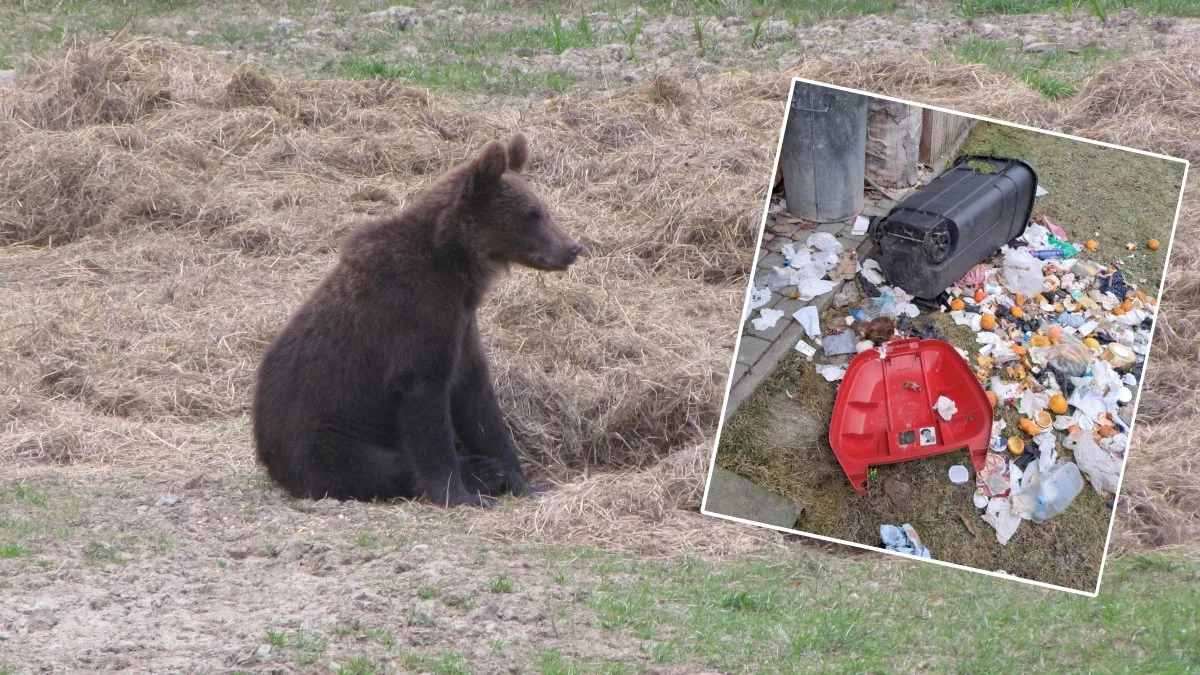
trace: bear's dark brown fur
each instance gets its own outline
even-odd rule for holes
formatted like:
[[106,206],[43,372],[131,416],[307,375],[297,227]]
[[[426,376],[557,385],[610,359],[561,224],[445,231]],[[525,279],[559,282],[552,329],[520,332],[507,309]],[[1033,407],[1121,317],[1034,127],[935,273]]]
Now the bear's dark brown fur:
[[[506,146],[493,140],[475,159],[451,169],[399,215],[366,224],[349,235],[341,247],[340,260],[267,349],[259,369],[253,409],[254,436],[258,458],[273,479],[297,497],[371,500],[423,496],[442,505],[490,505],[503,492],[526,493],[525,479],[499,407],[477,328],[476,311],[491,281],[512,262],[546,271],[565,270],[581,252],[581,245],[555,224],[544,204],[520,175],[529,159],[528,141],[518,132]],[[456,436],[464,451],[461,459],[455,448]]]

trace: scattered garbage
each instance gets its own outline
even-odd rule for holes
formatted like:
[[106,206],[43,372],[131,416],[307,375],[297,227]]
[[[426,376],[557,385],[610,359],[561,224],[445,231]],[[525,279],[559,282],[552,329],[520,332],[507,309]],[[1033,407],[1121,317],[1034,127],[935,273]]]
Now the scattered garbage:
[[857,336],[853,330],[843,330],[843,331],[822,337],[822,348],[826,356],[838,356],[856,353]]
[[946,421],[950,421],[957,411],[957,406],[955,402],[945,396],[940,396],[934,406],[940,416]]
[[846,367],[831,365],[821,365],[816,367],[816,372],[822,376],[827,381],[831,382],[841,380],[844,376],[846,371]]
[[889,317],[879,317],[860,324],[858,331],[862,338],[870,341],[872,345],[880,345],[890,341],[896,336],[896,324],[895,320]]
[[810,305],[802,308],[793,313],[793,317],[803,328],[809,337],[815,339],[820,339],[821,333],[818,311],[816,307]]
[[1115,495],[1119,484],[1122,466],[1124,445],[1120,454],[1109,452],[1096,443],[1091,433],[1080,429],[1065,440],[1064,445],[1071,450],[1079,470],[1086,475],[1096,492],[1101,495]]
[[1012,505],[1014,513],[1022,518],[1031,520],[1035,523],[1041,523],[1064,512],[1082,490],[1083,480],[1077,465],[1071,461],[1055,466],[1045,473],[1034,473],[1025,480],[1020,489],[1012,498]]
[[[873,466],[968,448],[974,470],[958,464],[947,471],[952,484],[973,484],[972,504],[1003,546],[1011,540],[1023,519],[1040,524],[1069,510],[1086,480],[1107,501],[1120,484],[1135,396],[1148,348],[1158,302],[1146,294],[1146,280],[1129,278],[1122,259],[1110,259],[1096,240],[1069,236],[1078,224],[1031,217],[1034,197],[1047,194],[1031,168],[1015,159],[969,157],[879,219],[856,218],[856,232],[866,229],[878,245],[878,259],[861,260],[830,233],[813,232],[801,243],[782,246],[783,263],[754,281],[749,305],[756,331],[771,330],[784,312],[766,307],[773,291],[806,301],[836,290],[831,306],[841,311],[823,326],[818,308],[807,306],[792,315],[806,333],[794,348],[813,364],[814,372],[838,388],[830,429],[830,443],[855,492],[865,494]],[[929,555],[908,525],[880,528],[887,548],[917,555]],[[974,334],[974,344],[964,344],[957,336]],[[1149,240],[1143,248],[1158,251],[1158,240]]]
[[866,234],[868,231],[870,223],[869,219],[861,215],[858,215],[855,220],[852,227],[851,234],[855,236],[860,236]]
[[1022,518],[1013,513],[1011,500],[1006,497],[994,497],[987,501],[982,519],[993,527],[996,531],[997,541],[1002,545],[1006,545],[1021,524]]
[[754,287],[751,291],[750,303],[749,310],[757,309],[765,305],[770,301],[771,295],[771,289],[764,287]]
[[783,317],[784,311],[770,308],[761,309],[759,316],[752,321],[755,330],[760,332],[768,330],[774,327],[779,319]]
[[919,557],[932,558],[930,551],[920,543],[920,539],[915,530],[910,524],[906,523],[898,527],[887,524],[881,525],[880,534],[886,549]]
[[1031,297],[1035,296],[1041,293],[1043,287],[1042,262],[1026,250],[1009,249],[1005,251],[1002,272],[1004,284],[1011,292]]
[[809,235],[805,243],[808,247],[817,249],[818,251],[836,254],[841,253],[844,249],[843,244],[839,241],[835,235],[827,232],[815,232]]
[[816,355],[816,348],[808,343],[802,338],[796,344],[794,349],[801,354],[808,360],[810,360]]
[[949,468],[948,476],[951,482],[955,484],[965,484],[969,479],[969,473],[965,466],[959,465],[954,465]]

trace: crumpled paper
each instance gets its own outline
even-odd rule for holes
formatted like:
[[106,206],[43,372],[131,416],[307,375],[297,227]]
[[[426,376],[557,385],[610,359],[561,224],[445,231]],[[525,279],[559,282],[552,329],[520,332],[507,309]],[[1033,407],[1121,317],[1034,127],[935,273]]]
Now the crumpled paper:
[[819,338],[821,334],[819,322],[819,315],[816,307],[812,306],[808,306],[800,309],[793,313],[793,318],[804,328],[805,332],[810,338],[815,339]]
[[752,323],[756,331],[764,331],[774,327],[779,319],[783,317],[784,313],[782,310],[767,308],[761,310],[759,317],[755,318]]
[[843,244],[832,234],[825,232],[813,232],[806,240],[806,245],[819,251],[827,252],[836,254],[841,253],[844,249]]
[[1022,518],[1013,513],[1011,501],[1008,497],[993,497],[989,501],[982,519],[993,527],[996,531],[997,541],[1002,545],[1006,545],[1020,525]]
[[751,289],[750,302],[750,309],[752,310],[761,307],[769,302],[771,297],[771,292],[769,288],[763,288],[755,287]]
[[957,410],[957,406],[954,401],[945,396],[939,396],[934,407],[940,416],[946,421],[950,421]]
[[820,365],[815,368],[815,371],[827,381],[831,382],[840,380],[845,376],[846,368],[842,366],[828,365]]

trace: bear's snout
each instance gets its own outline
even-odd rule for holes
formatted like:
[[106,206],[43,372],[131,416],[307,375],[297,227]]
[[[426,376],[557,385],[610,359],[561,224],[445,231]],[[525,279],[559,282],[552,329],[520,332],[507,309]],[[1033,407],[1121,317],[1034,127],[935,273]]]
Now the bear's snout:
[[569,265],[575,262],[583,250],[582,243],[576,242],[571,246],[570,246],[567,252],[567,260],[566,264]]

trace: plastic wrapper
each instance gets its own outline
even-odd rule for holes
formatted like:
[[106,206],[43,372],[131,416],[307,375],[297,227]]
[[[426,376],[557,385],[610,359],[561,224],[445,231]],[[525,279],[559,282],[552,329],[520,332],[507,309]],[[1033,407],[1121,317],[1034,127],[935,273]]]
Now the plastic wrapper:
[[1005,252],[1002,273],[1004,284],[1011,292],[1029,296],[1033,296],[1042,292],[1043,286],[1042,262],[1026,251],[1009,249]]
[[1087,373],[1094,356],[1090,349],[1081,342],[1078,338],[1064,333],[1059,342],[1047,348],[1044,354],[1045,362],[1051,367],[1069,377],[1080,377]]

